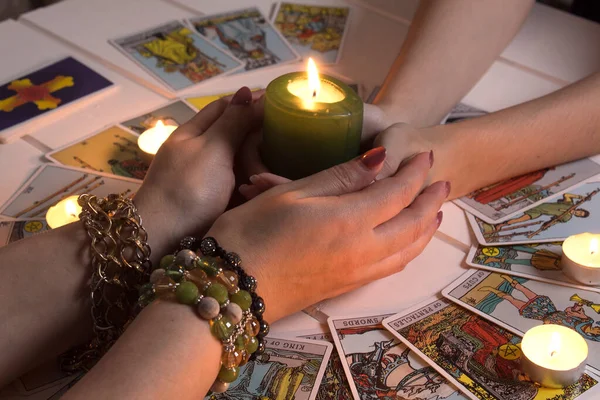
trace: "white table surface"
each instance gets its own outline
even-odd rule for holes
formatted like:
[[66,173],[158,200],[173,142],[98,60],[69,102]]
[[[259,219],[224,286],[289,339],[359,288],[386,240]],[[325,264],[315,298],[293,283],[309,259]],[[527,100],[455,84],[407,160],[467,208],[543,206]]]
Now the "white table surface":
[[[514,41],[463,101],[490,112],[541,96],[585,75],[598,67],[598,25],[568,15],[537,4],[525,26]],[[165,94],[165,90],[157,81],[111,46],[107,39],[135,32],[173,19],[242,8],[252,3],[244,0],[215,1],[187,0],[68,0],[24,15],[20,20],[49,34],[53,39],[36,37],[46,45],[37,47],[53,47],[63,52],[69,50],[60,41],[95,57],[107,67],[129,78],[140,79],[147,88]],[[362,311],[395,311],[409,306],[437,292],[463,272],[464,251],[473,241],[463,211],[450,202],[443,205],[444,219],[440,231],[423,253],[403,271],[346,295],[320,303],[320,310],[328,314],[355,314]],[[350,4],[356,8],[341,62],[330,69],[369,88],[382,82],[404,38],[417,5],[417,0],[335,0],[332,4]],[[119,119],[118,111],[99,109],[92,111],[88,109],[85,116],[69,117],[39,129],[31,135],[50,147],[58,145],[53,132],[65,130],[71,132],[82,130],[81,136]],[[243,85],[263,87],[273,78],[285,72],[298,69],[298,65],[289,65],[213,80],[181,94],[209,94],[234,90]],[[138,91],[128,99],[129,107],[137,107],[139,101],[153,103],[138,109],[151,108],[164,98],[122,78],[117,96],[128,96],[122,92]],[[300,313],[274,324],[273,333],[318,328],[319,324],[313,319]],[[36,150],[25,143],[19,143],[32,153],[22,167],[27,172],[35,164]],[[254,2],[267,15],[271,8],[271,1],[262,0]],[[30,52],[20,52],[16,62],[29,63]],[[118,108],[127,108],[123,99]]]

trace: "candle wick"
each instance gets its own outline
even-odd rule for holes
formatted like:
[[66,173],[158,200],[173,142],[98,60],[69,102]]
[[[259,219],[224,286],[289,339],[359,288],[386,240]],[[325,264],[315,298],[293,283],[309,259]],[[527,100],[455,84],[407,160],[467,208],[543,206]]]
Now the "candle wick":
[[317,91],[315,90],[313,90],[313,94],[312,97],[315,98],[316,98],[317,94]]
[[550,354],[550,358],[551,357],[555,356],[557,352],[556,351],[552,351]]

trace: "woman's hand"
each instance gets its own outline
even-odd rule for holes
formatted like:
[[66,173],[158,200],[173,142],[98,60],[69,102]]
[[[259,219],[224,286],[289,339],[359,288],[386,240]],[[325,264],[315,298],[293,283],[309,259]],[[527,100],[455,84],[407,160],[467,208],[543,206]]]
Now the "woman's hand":
[[233,170],[234,156],[247,134],[258,127],[262,116],[262,109],[254,104],[251,91],[244,86],[230,100],[225,98],[215,101],[203,109],[192,119],[178,128],[161,147],[152,163],[144,181],[134,200],[144,221],[154,256],[159,256],[170,249],[183,237],[187,235],[203,234],[226,208],[234,188],[235,180]]
[[300,180],[283,184],[271,189],[245,204],[229,211],[219,217],[207,235],[214,236],[225,249],[240,253],[245,270],[259,280],[258,292],[265,300],[267,307],[266,319],[272,322],[322,300],[351,290],[372,281],[399,271],[425,247],[440,224],[442,215],[438,212],[449,191],[448,182],[438,182],[422,190],[431,166],[430,152],[416,155],[391,177],[373,182],[383,166],[386,150],[380,147],[372,150],[359,158]]

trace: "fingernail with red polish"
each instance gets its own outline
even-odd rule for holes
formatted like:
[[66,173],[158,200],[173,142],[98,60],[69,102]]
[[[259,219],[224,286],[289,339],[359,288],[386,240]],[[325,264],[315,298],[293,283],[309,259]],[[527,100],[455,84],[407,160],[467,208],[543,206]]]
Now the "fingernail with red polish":
[[430,168],[433,166],[434,162],[434,154],[432,149],[429,154]]
[[436,221],[437,226],[438,228],[441,224],[443,219],[443,211],[439,211],[437,214]]
[[360,157],[360,161],[366,168],[370,170],[374,169],[378,166],[385,160],[386,154],[386,149],[383,147],[377,147],[366,152]]
[[446,181],[445,185],[446,193],[446,197],[447,199],[451,191],[451,185],[450,181]]
[[230,104],[235,105],[249,105],[252,100],[252,94],[251,90],[247,87],[244,86],[237,91],[232,98]]

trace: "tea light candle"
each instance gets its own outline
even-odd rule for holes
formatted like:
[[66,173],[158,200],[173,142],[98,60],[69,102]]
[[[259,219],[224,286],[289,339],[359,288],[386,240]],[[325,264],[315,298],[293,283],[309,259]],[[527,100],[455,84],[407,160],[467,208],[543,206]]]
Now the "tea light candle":
[[286,74],[277,78],[268,85],[265,96],[263,131],[263,142],[261,146],[261,157],[266,166],[274,173],[292,179],[298,179],[347,161],[359,154],[363,117],[363,103],[356,93],[348,86],[335,78],[319,74],[316,66],[310,58],[307,72],[298,72]]
[[160,147],[169,137],[173,131],[177,129],[178,126],[166,125],[160,120],[158,120],[154,127],[148,129],[141,134],[138,138],[138,147],[146,153],[151,155],[155,155]]
[[521,349],[523,356],[521,360],[522,371],[533,381],[549,388],[562,388],[570,385],[578,381],[584,372],[588,353],[588,346],[583,337],[575,331],[563,326],[551,324],[547,324],[534,327],[526,332],[521,343]]
[[569,277],[580,283],[587,285],[600,285],[600,253],[599,249],[600,241],[600,234],[583,233],[569,237],[563,242],[562,249],[563,253],[561,261],[562,271]]
[[82,209],[77,202],[78,196],[74,195],[66,198],[60,201],[55,205],[49,208],[46,214],[46,221],[49,227],[53,229],[79,220],[79,215]]

